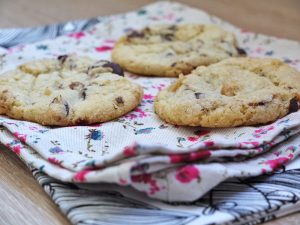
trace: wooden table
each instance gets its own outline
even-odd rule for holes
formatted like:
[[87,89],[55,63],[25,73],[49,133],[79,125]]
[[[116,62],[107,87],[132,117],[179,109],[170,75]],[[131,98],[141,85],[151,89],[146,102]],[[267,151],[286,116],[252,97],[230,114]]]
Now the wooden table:
[[[0,224],[11,225],[27,224],[34,225],[42,224],[47,225],[61,224],[65,225],[70,224],[51,200],[33,178],[23,163],[11,152],[7,150],[1,150],[0,157]],[[300,1],[296,0],[212,0],[177,0],[179,1],[204,10],[247,30],[285,38],[294,39],[300,41]],[[81,0],[0,0],[0,28],[7,27],[19,27],[34,26],[42,24],[60,22],[70,20],[125,12],[153,2],[155,1],[147,0]],[[287,224],[294,225],[299,224],[300,218],[300,214],[298,213],[265,224],[267,225],[282,225]]]

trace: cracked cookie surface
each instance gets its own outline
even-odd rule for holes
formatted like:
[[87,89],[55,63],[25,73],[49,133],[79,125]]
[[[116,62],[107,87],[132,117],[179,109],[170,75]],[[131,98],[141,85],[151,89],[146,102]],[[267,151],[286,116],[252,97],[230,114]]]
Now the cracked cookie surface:
[[112,54],[112,58],[116,63],[120,64],[122,68],[131,72],[143,75],[172,77],[177,76],[182,73],[187,74],[192,71],[195,67],[202,65],[208,65],[230,57],[245,55],[245,51],[237,47],[237,42],[233,33],[227,32],[216,26],[212,25],[187,24],[185,25],[159,25],[145,28],[139,31],[133,31],[127,35],[119,39],[114,48]]
[[159,92],[155,100],[155,111],[161,118],[170,123],[178,125],[198,126],[207,127],[232,127],[244,125],[255,125],[269,123],[290,113],[298,110],[300,98],[300,73],[296,70],[278,60],[271,59],[239,58],[231,58],[209,66],[201,66],[194,70],[191,74],[184,76],[180,76],[178,80],[167,88]]
[[143,96],[143,91],[140,86],[123,77],[123,71],[119,65],[105,60],[97,60],[86,57],[80,57],[73,55],[62,55],[55,59],[45,59],[37,61],[29,62],[20,66],[15,70],[7,72],[0,76],[0,114],[6,115],[12,118],[31,121],[46,125],[55,125],[62,126],[82,124],[89,124],[111,120],[120,117],[138,106]]

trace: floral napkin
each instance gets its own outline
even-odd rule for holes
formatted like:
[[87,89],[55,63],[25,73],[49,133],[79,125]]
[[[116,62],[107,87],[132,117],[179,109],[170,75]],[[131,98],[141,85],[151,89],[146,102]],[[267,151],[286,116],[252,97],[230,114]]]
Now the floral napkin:
[[[172,82],[175,78],[159,78],[141,77],[134,74],[126,73],[127,77],[143,86],[145,93],[142,103],[135,110],[120,118],[110,122],[88,126],[59,127],[47,127],[34,123],[9,119],[4,116],[0,117],[1,129],[0,141],[15,152],[28,164],[59,180],[76,183],[112,183],[124,186],[130,186],[146,194],[150,197],[168,201],[194,201],[223,181],[231,178],[256,176],[274,171],[297,157],[300,152],[300,111],[291,114],[268,125],[256,127],[245,127],[222,129],[206,129],[197,127],[193,128],[170,125],[159,119],[153,111],[153,100],[158,91],[164,88]],[[236,33],[240,46],[246,50],[249,56],[278,58],[295,67],[300,69],[299,59],[300,45],[296,42],[268,37],[251,33],[237,28],[205,13],[176,3],[159,2],[135,12],[102,18],[98,24],[87,30],[62,36],[52,40],[48,40],[26,45],[20,45],[10,48],[0,56],[0,67],[3,72],[13,68],[17,65],[31,60],[71,53],[89,56],[100,59],[110,59],[110,54],[116,40],[127,31],[159,23],[211,23],[219,25],[224,29]]]

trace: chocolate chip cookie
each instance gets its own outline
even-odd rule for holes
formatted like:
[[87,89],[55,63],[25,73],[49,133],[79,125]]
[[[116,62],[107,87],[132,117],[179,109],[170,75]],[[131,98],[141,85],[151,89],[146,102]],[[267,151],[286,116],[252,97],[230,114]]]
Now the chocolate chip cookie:
[[123,71],[119,65],[105,60],[97,60],[86,57],[78,57],[74,55],[63,55],[53,59],[46,59],[27,63],[20,66],[15,70],[7,72],[0,77],[0,114],[6,115],[12,118],[31,121],[46,125],[55,125],[62,126],[82,124],[89,124],[111,120],[120,117],[135,108],[141,100],[143,95],[143,91],[141,87],[125,78],[124,77]]
[[160,25],[151,27],[147,27],[139,31],[133,31],[119,40],[113,49],[112,56],[113,61],[119,64],[124,69],[137,74],[153,76],[160,76],[173,77],[181,74],[188,74],[196,67],[202,65],[208,65],[230,57],[244,55],[247,53],[242,49],[238,48],[234,34],[225,31],[220,28],[213,25],[208,25],[188,24],[186,25]]
[[191,74],[184,76],[180,76],[178,80],[166,89],[159,92],[155,100],[155,111],[161,118],[170,123],[178,125],[198,126],[207,127],[232,127],[246,125],[255,125],[268,123],[298,110],[300,98],[300,73],[296,70],[278,60],[272,59],[246,58],[231,58],[209,66],[201,66],[194,70]]

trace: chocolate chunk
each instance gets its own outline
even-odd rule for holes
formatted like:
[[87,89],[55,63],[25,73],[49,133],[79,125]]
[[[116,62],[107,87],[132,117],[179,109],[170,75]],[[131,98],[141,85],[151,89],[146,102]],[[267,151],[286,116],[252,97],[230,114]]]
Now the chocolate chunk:
[[296,98],[294,98],[290,100],[289,111],[289,113],[297,112],[299,108],[299,106],[298,102]]
[[80,91],[80,95],[83,100],[85,100],[87,95],[86,92],[86,90],[88,89],[84,88]]
[[263,102],[257,102],[255,103],[250,103],[247,105],[252,106],[263,106],[267,103]]
[[82,88],[84,85],[80,82],[72,82],[69,86],[69,88],[73,90],[79,87]]
[[68,57],[68,55],[61,55],[56,58],[60,61],[61,64],[65,64],[64,63]]
[[151,31],[152,30],[148,27],[147,27],[143,29],[143,33],[150,33]]
[[142,38],[146,35],[142,32],[139,32],[135,30],[133,30],[130,34],[129,33],[127,37],[130,38]]
[[171,41],[173,40],[174,36],[174,34],[169,33],[167,34],[162,34],[161,36],[164,40]]
[[171,25],[173,26],[168,27],[168,29],[173,31],[177,29],[177,26],[175,25]]
[[173,56],[173,53],[170,52],[166,54],[167,57],[172,56]]
[[172,62],[171,67],[175,67],[177,63],[175,63],[177,62],[173,63]]
[[109,67],[111,68],[113,73],[116,74],[121,75],[119,76],[124,76],[124,72],[123,69],[119,66],[120,65],[109,61],[105,61],[107,62],[101,66],[105,67]]
[[197,92],[194,93],[196,99],[200,99],[200,96],[204,94],[203,93]]
[[118,104],[124,104],[124,101],[122,97],[120,96],[115,99]]
[[236,51],[237,50],[239,55],[244,56],[248,55],[247,54],[245,50],[241,48],[236,47]]
[[64,102],[64,105],[66,113],[66,118],[69,114],[69,109],[70,111],[69,104],[66,102]]
[[89,123],[89,120],[87,119],[80,118],[78,119],[74,122],[75,123],[73,124],[84,125]]
[[70,110],[69,104],[64,100],[62,99],[64,98],[60,95],[56,97],[55,97],[50,104],[63,104],[64,106],[65,112],[66,110],[66,116],[65,114],[66,118],[69,114]]

